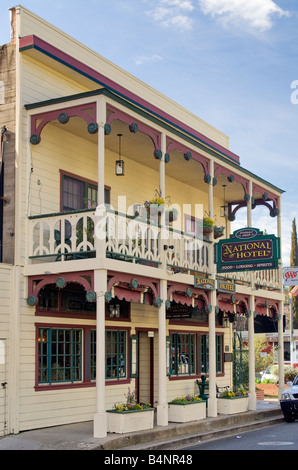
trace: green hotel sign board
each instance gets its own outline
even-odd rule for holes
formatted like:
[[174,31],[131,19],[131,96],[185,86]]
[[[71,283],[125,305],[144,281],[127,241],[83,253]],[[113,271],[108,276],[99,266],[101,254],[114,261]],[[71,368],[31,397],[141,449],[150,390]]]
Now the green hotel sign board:
[[215,244],[215,262],[217,265],[217,272],[222,273],[257,270],[278,269],[278,261],[280,258],[280,239],[274,235],[267,235],[255,228],[245,228],[234,231],[230,238],[222,240]]

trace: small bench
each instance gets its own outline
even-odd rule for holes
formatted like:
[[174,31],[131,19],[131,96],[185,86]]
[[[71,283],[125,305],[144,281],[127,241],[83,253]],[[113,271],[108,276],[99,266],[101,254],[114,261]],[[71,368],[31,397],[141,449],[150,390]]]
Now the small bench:
[[[203,375],[200,383],[199,379],[196,379],[196,383],[198,386],[200,392],[199,397],[206,400],[208,399],[208,395],[205,394],[205,391],[209,393],[209,381],[206,381],[206,377],[204,376]],[[220,394],[224,392],[228,392],[230,390],[229,386],[220,386],[216,385],[216,395],[217,397],[221,395]]]

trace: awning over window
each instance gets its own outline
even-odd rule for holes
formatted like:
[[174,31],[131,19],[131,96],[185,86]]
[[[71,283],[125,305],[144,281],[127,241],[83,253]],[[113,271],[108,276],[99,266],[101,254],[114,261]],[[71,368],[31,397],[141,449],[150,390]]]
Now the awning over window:
[[234,313],[234,306],[229,299],[222,298],[217,300],[217,304],[220,310],[230,313]]
[[256,304],[255,306],[255,310],[257,315],[262,315],[267,316],[268,314],[268,310],[266,306],[261,304]]

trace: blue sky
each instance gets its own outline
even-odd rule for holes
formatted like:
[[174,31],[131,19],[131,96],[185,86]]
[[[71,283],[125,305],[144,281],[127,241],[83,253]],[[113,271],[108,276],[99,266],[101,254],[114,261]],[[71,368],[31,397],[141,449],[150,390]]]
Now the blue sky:
[[[230,150],[239,155],[242,166],[284,190],[282,209],[283,230],[282,239],[284,265],[289,266],[290,241],[292,220],[298,217],[297,179],[298,101],[298,0],[108,0],[58,0],[45,1],[35,0],[22,0],[22,5],[186,108],[230,137]],[[8,0],[0,0],[0,45],[10,41],[9,7],[16,5]],[[257,209],[253,213],[253,225],[270,233],[276,233],[276,220]],[[241,226],[246,220],[240,218],[237,223]]]

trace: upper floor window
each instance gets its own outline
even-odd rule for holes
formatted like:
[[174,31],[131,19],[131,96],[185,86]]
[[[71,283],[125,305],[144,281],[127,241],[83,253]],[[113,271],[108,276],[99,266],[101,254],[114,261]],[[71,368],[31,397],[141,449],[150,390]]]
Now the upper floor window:
[[[81,179],[73,175],[62,173],[62,193],[61,210],[64,211],[85,209],[89,208],[96,207],[97,201],[97,184],[88,180]],[[110,188],[105,187],[105,203],[108,204],[110,203]]]

